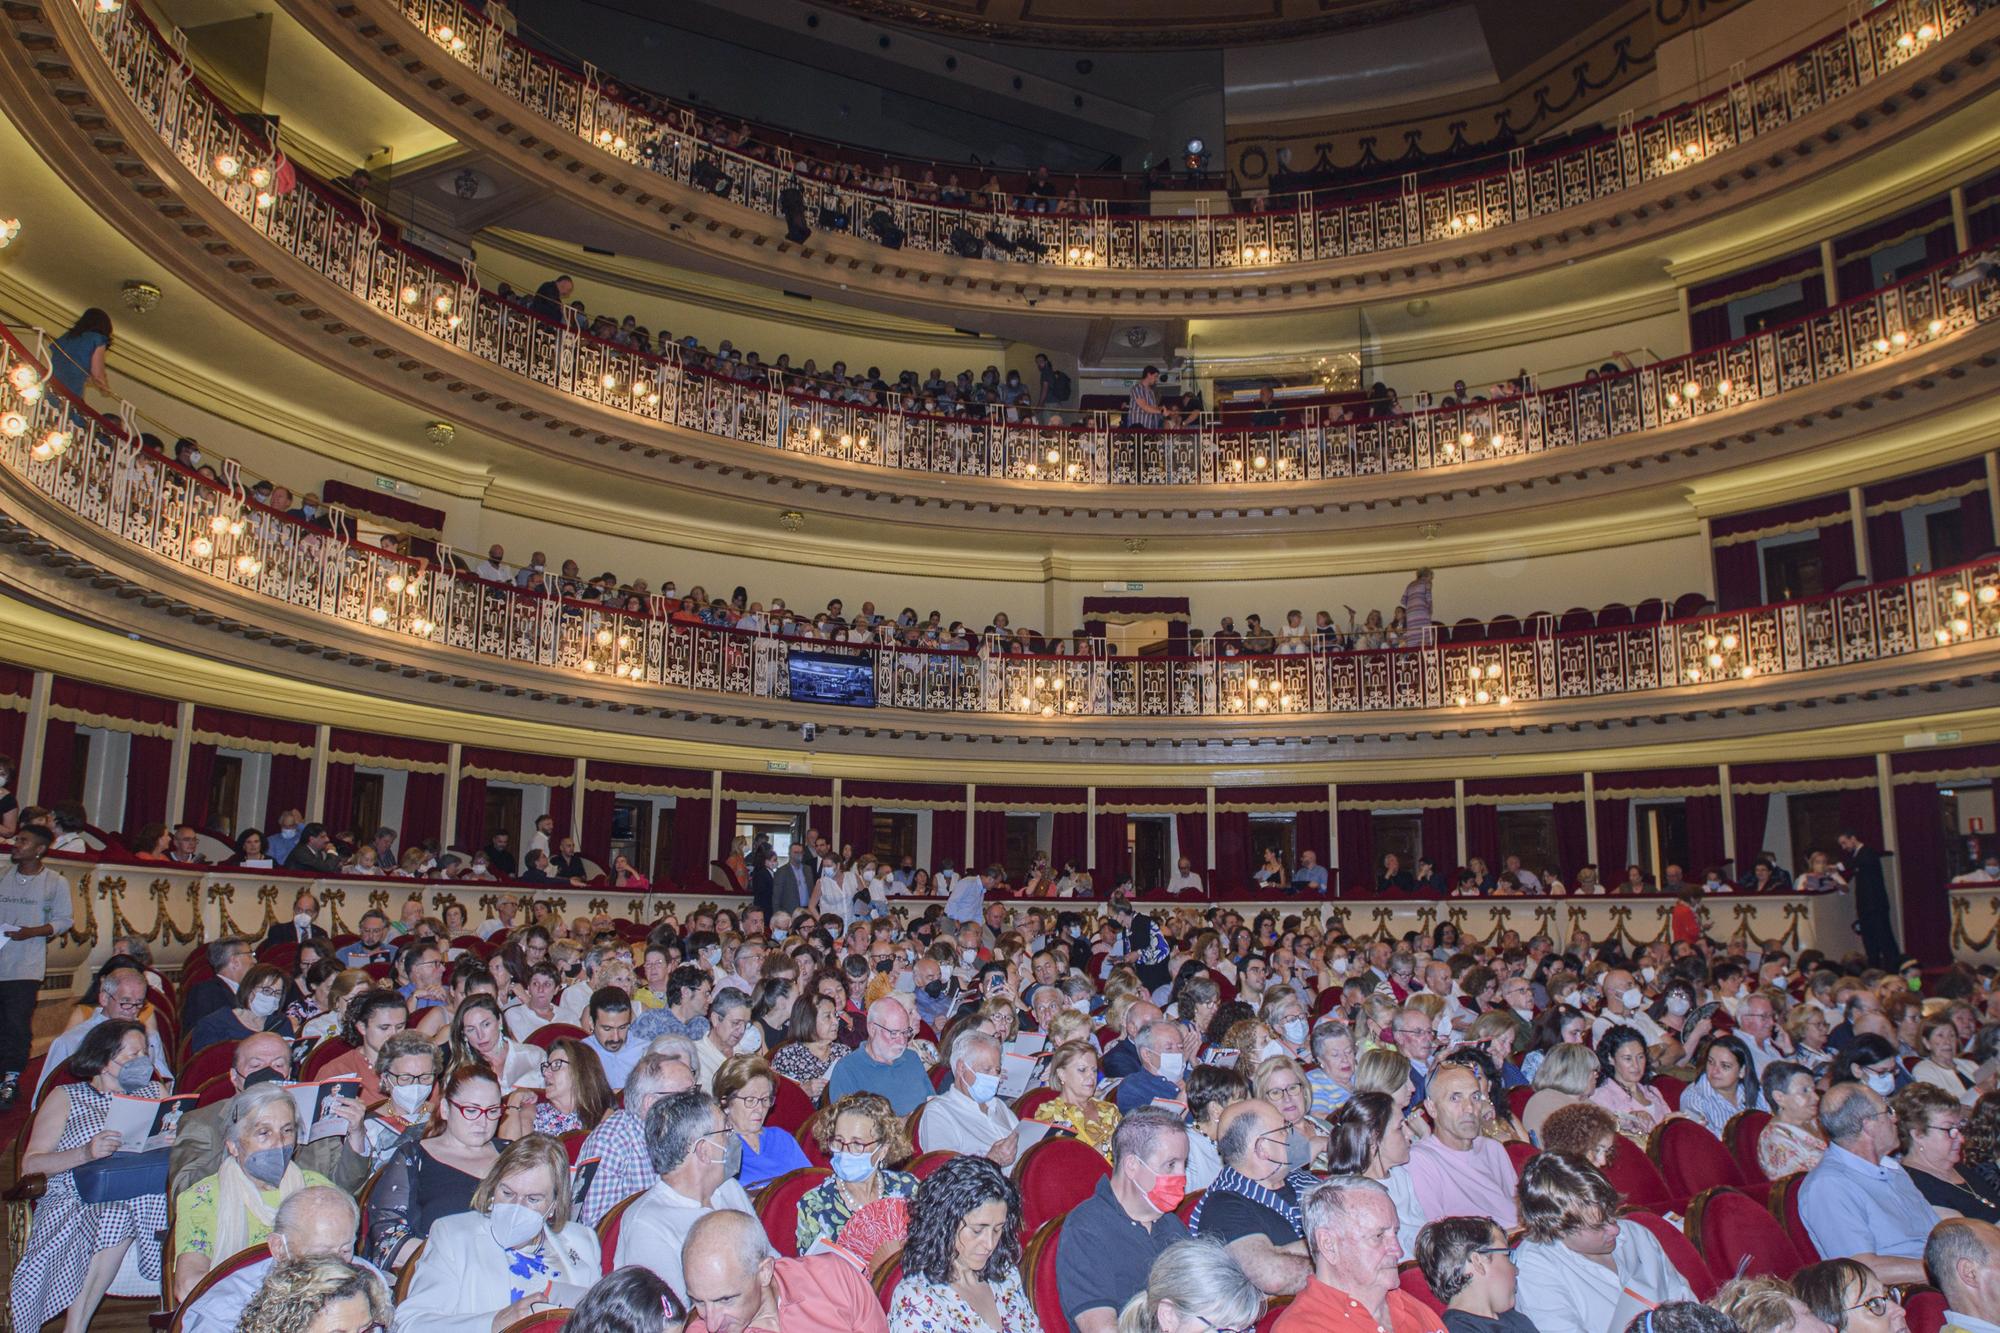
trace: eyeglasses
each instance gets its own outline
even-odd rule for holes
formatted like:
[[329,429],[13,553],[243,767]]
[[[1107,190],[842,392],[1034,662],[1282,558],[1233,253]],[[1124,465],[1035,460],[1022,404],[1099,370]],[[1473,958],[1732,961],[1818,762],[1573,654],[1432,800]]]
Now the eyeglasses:
[[1891,1307],[1901,1308],[1903,1304],[1902,1297],[1903,1293],[1901,1287],[1890,1287],[1881,1295],[1869,1298],[1855,1305],[1844,1307],[1843,1313],[1865,1309],[1874,1317],[1883,1317]]
[[447,1097],[447,1101],[465,1117],[474,1120],[498,1120],[505,1110],[504,1106],[498,1105],[486,1106],[468,1105]]

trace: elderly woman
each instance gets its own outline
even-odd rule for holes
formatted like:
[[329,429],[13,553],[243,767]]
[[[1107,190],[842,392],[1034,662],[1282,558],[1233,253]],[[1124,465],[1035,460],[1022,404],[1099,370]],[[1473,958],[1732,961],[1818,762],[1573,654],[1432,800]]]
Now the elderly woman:
[[500,1155],[494,1136],[504,1109],[497,1085],[489,1072],[473,1066],[453,1069],[444,1081],[436,1112],[418,1138],[406,1138],[391,1151],[367,1200],[371,1260],[384,1270],[400,1267],[423,1241],[435,1220],[466,1210],[479,1183]]
[[1295,1171],[1312,1169],[1324,1159],[1328,1145],[1328,1132],[1325,1124],[1309,1116],[1311,1094],[1304,1069],[1298,1061],[1286,1055],[1273,1055],[1257,1064],[1251,1075],[1253,1091],[1257,1097],[1272,1104],[1282,1116],[1287,1132],[1287,1170]]
[[793,1005],[789,1032],[791,1039],[772,1054],[773,1071],[799,1084],[814,1100],[822,1095],[834,1064],[850,1051],[837,1040],[841,1025],[841,1002],[822,994],[804,994]]
[[1694,1294],[1652,1234],[1641,1223],[1619,1219],[1620,1195],[1596,1168],[1575,1157],[1544,1151],[1524,1166],[1518,1195],[1525,1239],[1515,1253],[1519,1272],[1518,1309],[1543,1333],[1604,1333],[1628,1291],[1650,1306],[1673,1300],[1694,1300]]
[[793,1134],[765,1122],[775,1102],[775,1075],[761,1055],[732,1056],[721,1068],[715,1080],[714,1095],[721,1108],[726,1128],[742,1142],[741,1161],[736,1178],[745,1189],[753,1192],[779,1176],[811,1165]]
[[1386,1186],[1398,1213],[1398,1238],[1405,1260],[1413,1256],[1417,1238],[1427,1219],[1407,1171],[1412,1146],[1407,1121],[1387,1093],[1359,1091],[1337,1114],[1330,1129],[1328,1175],[1363,1175]]
[[1100,1065],[1096,1050],[1084,1041],[1071,1041],[1056,1048],[1050,1056],[1045,1082],[1058,1095],[1037,1107],[1033,1119],[1065,1129],[1110,1159],[1113,1137],[1121,1118],[1116,1107],[1096,1096]]
[[173,1284],[176,1300],[183,1300],[215,1263],[265,1240],[272,1230],[278,1205],[300,1189],[333,1183],[318,1172],[301,1169],[291,1161],[299,1140],[297,1109],[288,1089],[274,1082],[248,1086],[230,1100],[222,1124],[224,1156],[216,1173],[191,1184],[175,1199]]
[[1601,1171],[1607,1169],[1615,1153],[1618,1130],[1616,1120],[1601,1107],[1584,1099],[1556,1110],[1543,1124],[1543,1149],[1548,1152],[1563,1153],[1580,1158]]
[[1960,1035],[1957,1026],[1948,1017],[1940,1016],[1924,1021],[1919,1029],[1919,1044],[1925,1055],[1909,1071],[1915,1081],[1940,1088],[1970,1108],[1984,1092],[1993,1090],[1993,1078],[1979,1081],[1974,1063],[1959,1056]]
[[1818,1121],[1820,1095],[1811,1072],[1801,1064],[1780,1059],[1767,1064],[1760,1083],[1773,1117],[1759,1134],[1756,1151],[1759,1165],[1767,1179],[1774,1180],[1816,1167],[1829,1146]]
[[1544,1123],[1556,1110],[1587,1100],[1596,1089],[1599,1078],[1598,1057],[1585,1045],[1564,1042],[1552,1048],[1538,1065],[1531,1083],[1534,1090],[1525,1107],[1521,1119],[1522,1125],[1534,1143],[1542,1144],[1541,1133]]
[[540,1068],[544,1052],[526,1043],[507,1036],[501,1005],[493,995],[477,993],[464,997],[450,1025],[448,1042],[449,1068],[468,1064],[486,1068],[496,1077],[505,1098],[519,1089],[538,1089],[544,1084]]
[[1186,1240],[1169,1245],[1152,1264],[1145,1290],[1132,1300],[1120,1318],[1120,1333],[1210,1333],[1214,1330],[1254,1328],[1264,1314],[1264,1296],[1225,1248],[1214,1241]]
[[344,1333],[386,1326],[393,1313],[389,1295],[381,1279],[371,1270],[333,1257],[303,1258],[275,1265],[242,1312],[236,1327],[243,1333]]
[[1002,1169],[982,1157],[962,1156],[950,1159],[920,1185],[910,1208],[909,1236],[902,1253],[903,1276],[896,1286],[889,1313],[890,1333],[930,1333],[934,1330],[990,1329],[997,1333],[1039,1333],[1042,1327],[1020,1273],[1020,1202],[1017,1190]]
[[1947,1091],[1926,1083],[1914,1083],[1899,1091],[1891,1100],[1899,1139],[1901,1164],[1926,1200],[1935,1208],[1952,1210],[1966,1217],[1991,1223],[2000,1222],[2000,1199],[1990,1198],[1959,1171],[1967,1113],[1959,1100]]
[[239,1041],[259,1031],[274,1031],[288,1038],[296,1036],[295,1025],[282,1011],[287,982],[286,974],[278,968],[261,964],[252,967],[239,981],[236,993],[239,1004],[211,1012],[196,1023],[188,1039],[191,1053],[224,1041]]
[[130,1250],[137,1245],[140,1276],[156,1283],[160,1272],[159,1233],[168,1225],[165,1190],[115,1202],[85,1204],[80,1197],[75,1171],[115,1153],[123,1139],[105,1126],[113,1094],[160,1099],[167,1090],[155,1080],[146,1027],[137,1022],[107,1018],[91,1029],[64,1067],[75,1082],[48,1088],[35,1114],[19,1163],[20,1174],[44,1176],[47,1190],[34,1208],[27,1241],[16,1262],[9,1291],[15,1329],[36,1329],[60,1313],[65,1333],[83,1333]]
[[1800,1269],[1791,1280],[1795,1295],[1815,1317],[1840,1333],[1910,1333],[1899,1290],[1886,1287],[1869,1267],[1853,1259],[1832,1259]]
[[554,1308],[572,1308],[602,1274],[600,1245],[595,1231],[573,1220],[569,1162],[560,1142],[536,1133],[508,1146],[472,1193],[470,1210],[437,1219],[416,1262],[408,1294],[398,1305],[393,1326],[397,1333],[494,1333],[527,1316]]
[[840,1099],[829,1114],[816,1118],[815,1137],[829,1157],[832,1176],[800,1198],[796,1238],[800,1254],[820,1239],[853,1254],[866,1266],[881,1248],[902,1245],[908,1226],[907,1204],[919,1184],[913,1175],[890,1169],[889,1164],[905,1162],[913,1153],[904,1118],[896,1115],[887,1099],[875,1093],[856,1093]]
[[1620,1024],[1609,1027],[1596,1044],[1601,1080],[1590,1098],[1618,1118],[1621,1133],[1645,1145],[1653,1129],[1670,1115],[1663,1095],[1651,1085],[1651,1058],[1644,1038],[1636,1029]]
[[1696,1062],[1703,1072],[1684,1093],[1679,1108],[1680,1113],[1701,1123],[1720,1139],[1733,1116],[1757,1106],[1758,1092],[1754,1062],[1747,1045],[1734,1035],[1711,1035],[1699,1052]]

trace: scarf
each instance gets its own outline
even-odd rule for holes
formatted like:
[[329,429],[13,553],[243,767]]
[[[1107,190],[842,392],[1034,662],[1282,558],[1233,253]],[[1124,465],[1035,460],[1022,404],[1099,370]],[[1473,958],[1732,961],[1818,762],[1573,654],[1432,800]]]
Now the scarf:
[[[268,1235],[275,1225],[277,1205],[264,1203],[260,1185],[248,1175],[236,1158],[225,1153],[217,1174],[216,1221],[212,1256],[216,1262],[251,1245],[251,1219],[255,1219],[263,1228],[258,1238]],[[287,1167],[277,1187],[279,1203],[306,1186],[300,1168],[292,1161]]]
[[[1217,1192],[1235,1194],[1261,1205],[1282,1216],[1302,1237],[1304,1233],[1302,1213],[1296,1205],[1288,1202],[1279,1194],[1241,1175],[1232,1168],[1224,1166],[1203,1196],[1204,1203],[1208,1196]],[[1286,1174],[1286,1183],[1293,1187],[1295,1195],[1301,1195],[1318,1183],[1318,1178],[1305,1171],[1294,1171]],[[1191,1219],[1191,1230],[1199,1236],[1203,1202],[1198,1202]]]

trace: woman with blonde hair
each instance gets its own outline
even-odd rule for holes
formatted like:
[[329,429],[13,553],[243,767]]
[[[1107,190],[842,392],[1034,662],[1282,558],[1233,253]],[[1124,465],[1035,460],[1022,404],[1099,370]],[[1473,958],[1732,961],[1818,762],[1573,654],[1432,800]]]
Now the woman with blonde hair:
[[1097,1052],[1085,1042],[1073,1041],[1056,1047],[1049,1059],[1044,1083],[1058,1095],[1037,1108],[1033,1119],[1069,1130],[1079,1139],[1110,1159],[1113,1137],[1121,1118],[1115,1106],[1095,1096],[1100,1072]]

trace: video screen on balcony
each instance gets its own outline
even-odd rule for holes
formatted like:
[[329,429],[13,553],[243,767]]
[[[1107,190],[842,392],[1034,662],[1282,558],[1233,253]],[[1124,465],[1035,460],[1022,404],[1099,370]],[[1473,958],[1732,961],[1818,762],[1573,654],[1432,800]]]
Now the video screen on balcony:
[[860,707],[874,707],[876,703],[874,669],[870,660],[795,650],[789,652],[790,696],[793,701]]

